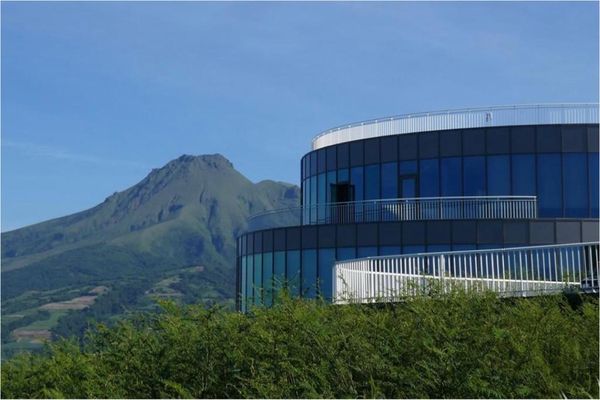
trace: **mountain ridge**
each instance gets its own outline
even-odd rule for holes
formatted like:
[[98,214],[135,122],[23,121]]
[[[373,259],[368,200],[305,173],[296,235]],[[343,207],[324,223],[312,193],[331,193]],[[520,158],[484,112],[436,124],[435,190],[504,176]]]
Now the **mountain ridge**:
[[[235,169],[232,163],[220,154],[198,155],[183,155],[150,172],[135,185],[106,197],[101,203],[86,210],[2,233],[2,316],[8,313],[18,321],[20,315],[31,315],[47,302],[60,298],[68,299],[69,293],[82,292],[100,286],[108,288],[103,298],[114,296],[113,309],[99,314],[104,317],[112,317],[129,309],[148,307],[151,302],[147,294],[167,292],[187,302],[210,301],[231,303],[235,295],[235,263],[236,237],[246,229],[248,216],[262,211],[299,205],[299,189],[296,185],[268,180],[253,183]],[[76,311],[72,311],[60,320],[75,319]],[[61,328],[60,322],[51,329]]]

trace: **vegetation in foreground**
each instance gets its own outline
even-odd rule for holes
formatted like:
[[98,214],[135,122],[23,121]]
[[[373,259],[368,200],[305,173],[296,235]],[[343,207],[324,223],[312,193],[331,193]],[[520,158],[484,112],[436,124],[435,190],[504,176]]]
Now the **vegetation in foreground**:
[[292,300],[282,295],[278,305],[270,309],[255,309],[249,316],[220,309],[162,303],[162,312],[123,322],[112,328],[100,326],[88,334],[83,345],[67,341],[50,345],[43,354],[18,356],[2,364],[2,397],[135,398],[191,397],[206,398],[246,398],[376,397],[409,398],[434,397],[473,398],[517,397],[521,398],[598,397],[598,298],[567,297],[560,295],[523,299],[499,299],[492,294],[480,295],[457,292],[446,295],[439,294],[394,305],[376,306],[331,306],[318,301]]

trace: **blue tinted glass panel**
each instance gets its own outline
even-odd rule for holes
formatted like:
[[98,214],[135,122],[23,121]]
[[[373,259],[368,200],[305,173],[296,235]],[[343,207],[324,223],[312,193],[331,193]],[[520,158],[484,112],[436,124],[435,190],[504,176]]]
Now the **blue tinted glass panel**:
[[337,178],[338,183],[344,183],[349,182],[349,170],[347,169],[341,169],[339,170],[338,171],[338,180]]
[[326,203],[326,174],[324,173],[318,175],[318,191],[317,202],[319,205],[318,210],[318,221],[323,221],[325,218],[325,212],[326,208],[324,204]]
[[331,171],[327,173],[327,195],[326,202],[329,203],[333,202],[334,200],[332,197],[332,193],[335,193],[336,177],[336,173],[335,171]]
[[451,249],[451,245],[428,245],[427,247],[427,251],[430,252],[443,252],[450,251]]
[[262,253],[260,254],[254,254],[254,278],[253,282],[254,294],[254,305],[261,305],[262,291]]
[[496,156],[488,156],[487,161],[487,174],[488,180],[487,195],[510,195],[510,164],[508,155],[500,155]]
[[274,296],[277,296],[277,292],[282,288],[285,281],[285,251],[278,251],[274,253],[274,278],[273,276],[274,284]]
[[302,296],[309,298],[316,298],[317,272],[317,251],[313,249],[308,250],[302,250]]
[[[439,176],[438,159],[428,159],[426,160],[420,160],[420,197],[439,197]],[[403,197],[406,197],[403,193]]]
[[520,155],[512,155],[512,195],[521,195],[523,196],[536,194],[535,160],[534,154],[524,154]]
[[417,172],[417,162],[415,161],[401,161],[399,164],[399,173],[400,175],[411,174],[416,174]]
[[363,167],[356,167],[351,169],[351,183],[354,188],[354,200],[359,201],[363,200],[363,183],[364,185],[363,176]]
[[287,275],[286,277],[288,286],[290,290],[290,294],[294,296],[300,296],[300,250],[288,250],[287,253]]
[[561,163],[560,154],[539,154],[537,165],[538,199],[539,217],[554,217],[561,216],[562,212],[561,185]]
[[358,258],[368,257],[372,257],[377,256],[377,247],[359,247],[358,250]]
[[465,251],[474,250],[476,249],[476,245],[472,244],[454,244],[451,248],[455,251]]
[[462,183],[461,158],[457,157],[453,157],[449,158],[441,158],[441,196],[462,196]]
[[335,249],[320,249],[318,253],[319,277],[319,286],[321,295],[327,300],[331,300],[332,296],[333,263],[335,260]]
[[356,258],[356,251],[354,247],[347,247],[343,248],[338,248],[337,253],[338,253],[337,258],[339,260],[346,260]]
[[597,218],[599,214],[599,153],[588,153],[588,162],[589,184],[589,197],[590,205],[591,217]]
[[312,207],[309,207],[310,219],[311,223],[315,223],[317,218],[316,209],[315,204],[316,206],[317,200],[317,178],[318,177],[314,176],[309,179],[310,181],[310,206]]
[[272,305],[273,287],[273,252],[268,252],[263,254],[263,265],[262,269],[263,273],[263,298],[264,304],[268,306]]
[[401,180],[401,197],[404,198],[415,198],[416,196],[416,179],[411,177],[412,178],[402,177]]
[[403,254],[410,254],[421,253],[425,252],[425,246],[419,245],[412,245],[408,246],[403,246]]
[[473,157],[465,157],[463,163],[464,163],[463,174],[463,180],[464,196],[481,196],[485,195],[485,157],[481,156],[477,156]]
[[254,257],[250,254],[247,258],[247,264],[246,283],[247,303],[247,307],[251,306],[253,302],[253,286],[254,270],[253,266],[254,262]]
[[383,256],[390,255],[397,255],[402,253],[401,248],[400,246],[381,246],[379,250],[379,255]]
[[241,285],[240,283],[241,289],[241,308],[242,312],[246,312],[246,299],[247,295],[246,280],[247,269],[246,256],[241,257]]
[[365,166],[365,200],[379,199],[379,186],[380,182],[379,169],[379,164]]
[[381,198],[385,199],[390,198],[398,198],[398,183],[397,162],[391,162],[382,164],[381,169],[381,185],[382,183],[381,192]]
[[588,213],[588,195],[587,191],[588,187],[587,176],[587,154],[583,153],[565,153],[563,156],[563,183],[564,217],[585,217]]

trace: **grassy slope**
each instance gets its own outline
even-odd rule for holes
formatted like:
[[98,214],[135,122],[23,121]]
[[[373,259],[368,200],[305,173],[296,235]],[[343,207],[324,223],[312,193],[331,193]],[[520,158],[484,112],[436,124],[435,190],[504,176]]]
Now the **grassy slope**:
[[[233,168],[232,164],[220,155],[205,156],[183,156],[152,172],[138,184],[124,191],[109,196],[104,202],[89,210],[2,234],[2,314],[17,312],[31,307],[31,297],[25,294],[34,291],[43,297],[47,293],[100,285],[122,288],[127,287],[143,293],[165,277],[179,274],[183,268],[201,265],[203,270],[185,281],[186,302],[210,297],[224,302],[233,297],[235,285],[234,264],[236,236],[246,228],[246,219],[253,212],[298,204],[298,188],[292,185],[268,181],[253,184]],[[19,308],[20,299],[26,300]],[[115,296],[117,291],[107,294]]]

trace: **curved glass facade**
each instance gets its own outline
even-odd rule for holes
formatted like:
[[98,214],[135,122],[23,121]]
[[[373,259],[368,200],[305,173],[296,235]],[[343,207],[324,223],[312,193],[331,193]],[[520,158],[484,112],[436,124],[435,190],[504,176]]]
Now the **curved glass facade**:
[[[339,144],[308,153],[302,160],[302,201],[304,205],[322,204],[327,202],[418,197],[532,195],[538,198],[538,217],[598,217],[598,127],[594,125],[546,125],[535,127],[507,127],[436,132],[392,136]],[[307,210],[306,220],[318,220],[318,210],[313,210],[311,216]]]
[[[305,155],[301,162],[301,201],[306,207],[301,210],[303,225],[248,232],[239,237],[237,258],[238,306],[244,312],[252,305],[272,305],[274,293],[284,284],[293,295],[311,298],[320,295],[329,300],[332,295],[333,266],[335,261],[374,256],[483,249],[597,241],[599,191],[598,124],[570,124],[564,125],[513,126],[412,133],[345,142],[315,150]],[[328,218],[333,209],[322,204],[383,199],[433,197],[458,197],[463,196],[537,196],[537,218],[529,219],[446,219],[385,222],[375,219],[370,222],[336,223],[322,224],[336,218]]]

